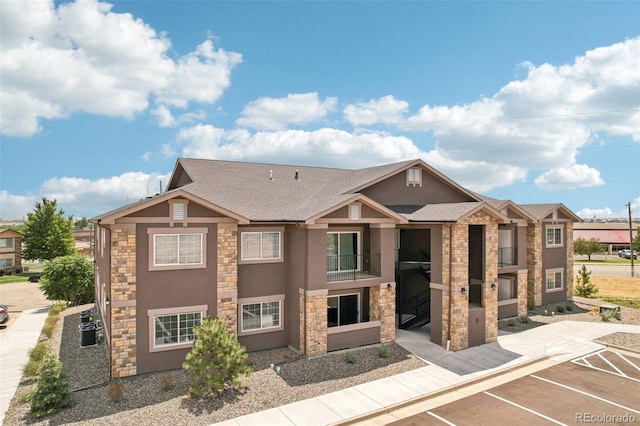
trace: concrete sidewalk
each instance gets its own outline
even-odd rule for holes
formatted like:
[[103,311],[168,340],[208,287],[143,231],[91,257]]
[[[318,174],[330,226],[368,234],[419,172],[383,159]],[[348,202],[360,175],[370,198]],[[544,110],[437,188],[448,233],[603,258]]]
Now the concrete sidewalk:
[[29,358],[28,351],[36,345],[46,318],[48,314],[49,307],[44,307],[23,311],[11,326],[0,335],[0,424],[2,424],[7,410],[18,386],[22,377],[22,371]]
[[373,413],[383,413],[387,410],[468,384],[545,359],[560,363],[602,349],[602,345],[592,342],[597,338],[616,332],[640,333],[640,326],[619,324],[565,321],[561,321],[518,333],[503,335],[498,338],[498,342],[487,344],[457,352],[448,352],[443,348],[428,341],[428,332],[398,330],[396,342],[427,362],[427,365],[418,369],[328,394],[218,423],[225,426],[273,425],[326,425],[346,423]]

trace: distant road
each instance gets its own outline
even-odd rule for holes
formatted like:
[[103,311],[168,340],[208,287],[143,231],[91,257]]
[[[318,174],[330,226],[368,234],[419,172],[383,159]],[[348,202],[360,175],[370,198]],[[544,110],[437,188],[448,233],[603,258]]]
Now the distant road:
[[[624,276],[631,277],[631,269],[630,262],[625,264],[587,264],[587,269],[592,272],[592,276]],[[576,275],[583,265],[575,262],[586,259],[586,256],[580,256],[576,255],[574,262],[574,275]],[[592,260],[618,259],[618,257],[614,255],[592,255]],[[634,261],[634,277],[640,277],[640,259]]]

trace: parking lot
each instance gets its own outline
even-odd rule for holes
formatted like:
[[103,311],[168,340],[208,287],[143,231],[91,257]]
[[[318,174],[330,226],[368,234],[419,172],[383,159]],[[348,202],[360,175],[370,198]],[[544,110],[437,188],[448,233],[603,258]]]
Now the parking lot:
[[640,424],[640,356],[609,350],[603,350],[535,373],[408,418],[390,424],[397,426],[422,425],[541,425],[547,424],[568,425],[591,423],[606,424]]

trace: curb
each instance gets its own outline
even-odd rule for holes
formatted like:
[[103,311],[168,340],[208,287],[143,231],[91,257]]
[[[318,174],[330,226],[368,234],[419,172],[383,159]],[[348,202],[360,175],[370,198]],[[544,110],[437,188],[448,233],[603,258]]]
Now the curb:
[[467,380],[467,381],[446,387],[430,393],[413,398],[357,416],[330,424],[330,426],[343,426],[350,425],[377,417],[417,403],[455,391],[457,391],[483,381],[519,370],[537,363],[550,359],[546,354],[538,357],[528,360],[520,364],[495,371],[482,376]]

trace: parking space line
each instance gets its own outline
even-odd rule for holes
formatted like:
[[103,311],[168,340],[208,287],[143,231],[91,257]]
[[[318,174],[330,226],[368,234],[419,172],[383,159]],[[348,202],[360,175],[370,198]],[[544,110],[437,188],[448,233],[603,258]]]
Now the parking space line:
[[436,414],[430,411],[425,412],[446,424],[450,426],[456,426],[456,424],[451,422]]
[[509,404],[545,419],[559,425],[567,426],[567,425],[543,414],[535,411],[531,409],[514,402],[501,397],[486,391],[482,392],[487,395]]
[[595,395],[590,394],[581,390],[547,379],[534,375],[530,375],[530,377],[567,389],[583,395],[588,396],[601,401],[635,413],[640,414],[640,411],[625,406],[608,400]]
[[637,365],[636,365],[633,363],[623,355],[622,354],[618,352],[613,352],[615,353],[625,361],[629,364],[636,369],[640,371],[640,367]]
[[[623,373],[619,374],[599,367],[597,367],[591,364],[585,359],[587,357],[580,357],[582,358],[577,358],[571,361],[573,364],[583,366],[599,371],[628,379],[633,381],[640,382],[640,379],[629,376]],[[616,352],[613,353],[616,353],[624,359],[630,364],[637,369],[640,370],[638,367],[625,358],[620,354]],[[599,353],[587,355],[589,356],[596,355],[596,354],[602,358],[600,355],[600,351]],[[613,365],[609,361],[605,359],[608,364]],[[580,362],[582,360],[584,364]],[[617,368],[613,367],[619,371]]]
[[620,376],[626,377],[628,378],[629,376],[627,375],[619,369],[612,363],[607,359],[604,357],[603,357],[601,353],[596,354],[609,365],[618,372]]

